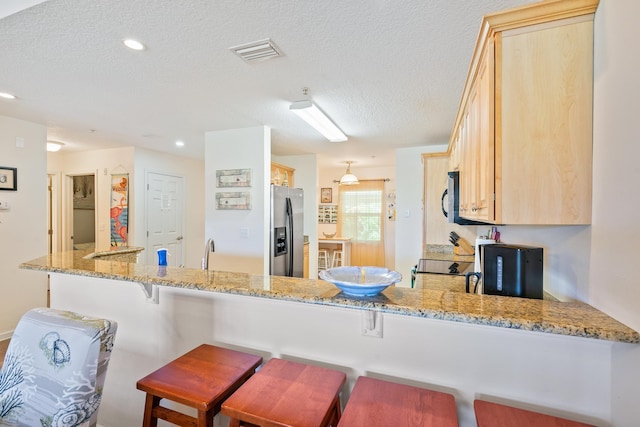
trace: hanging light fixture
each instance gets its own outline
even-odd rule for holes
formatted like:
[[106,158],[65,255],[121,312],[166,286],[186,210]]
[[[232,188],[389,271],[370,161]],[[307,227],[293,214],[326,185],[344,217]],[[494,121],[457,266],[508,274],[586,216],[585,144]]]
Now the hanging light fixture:
[[350,168],[351,163],[354,163],[351,161],[347,161],[347,167],[345,175],[344,174],[340,180],[340,185],[355,185],[359,184],[359,180],[358,179],[355,175],[351,173]]
[[[347,136],[314,104],[308,100],[294,102],[290,105],[289,109],[300,117],[330,141],[333,142],[340,142],[347,141]],[[303,88],[303,95],[308,96],[308,88]]]

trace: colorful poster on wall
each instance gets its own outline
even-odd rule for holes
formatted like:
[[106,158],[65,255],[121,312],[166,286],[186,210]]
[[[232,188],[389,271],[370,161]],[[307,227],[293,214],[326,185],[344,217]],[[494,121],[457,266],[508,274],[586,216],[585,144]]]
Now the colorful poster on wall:
[[128,238],[128,202],[129,182],[128,178],[129,174],[113,174],[111,181],[111,197],[110,220],[110,236],[111,246],[127,246]]

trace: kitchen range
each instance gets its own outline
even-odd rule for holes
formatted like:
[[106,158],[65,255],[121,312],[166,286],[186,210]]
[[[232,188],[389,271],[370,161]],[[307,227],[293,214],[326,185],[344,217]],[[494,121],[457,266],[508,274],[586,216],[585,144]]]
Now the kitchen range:
[[[411,287],[429,287],[433,286],[442,287],[450,287],[450,290],[469,293],[536,299],[541,299],[545,297],[543,289],[543,248],[503,244],[488,244],[477,247],[481,255],[481,263],[476,264],[471,256],[462,256],[447,252],[426,252],[425,258],[421,258],[411,271]],[[439,278],[435,280],[430,275],[453,276],[449,279]],[[459,276],[465,277],[463,281]],[[477,265],[482,266],[479,270]]]

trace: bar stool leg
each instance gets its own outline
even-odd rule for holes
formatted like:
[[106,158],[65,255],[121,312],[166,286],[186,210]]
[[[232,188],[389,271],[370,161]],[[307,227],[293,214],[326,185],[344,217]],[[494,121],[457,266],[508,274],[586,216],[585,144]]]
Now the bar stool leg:
[[214,423],[214,416],[213,411],[206,411],[198,410],[198,427],[213,427]]
[[331,419],[330,424],[331,427],[336,427],[338,424],[339,420],[341,416],[341,409],[339,395],[337,395],[333,405],[332,415]]
[[145,407],[143,421],[143,427],[157,427],[157,417],[153,417],[153,409],[158,406],[161,399],[158,397],[147,393],[146,396]]

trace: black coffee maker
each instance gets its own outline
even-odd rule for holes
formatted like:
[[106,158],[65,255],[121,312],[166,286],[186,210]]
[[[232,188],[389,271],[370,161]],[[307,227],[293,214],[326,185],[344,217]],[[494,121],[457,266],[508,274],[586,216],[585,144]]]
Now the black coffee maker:
[[521,246],[502,244],[492,244],[482,246],[484,251],[482,276],[483,288],[483,294],[508,296],[537,299],[543,299],[543,249],[539,247]]

